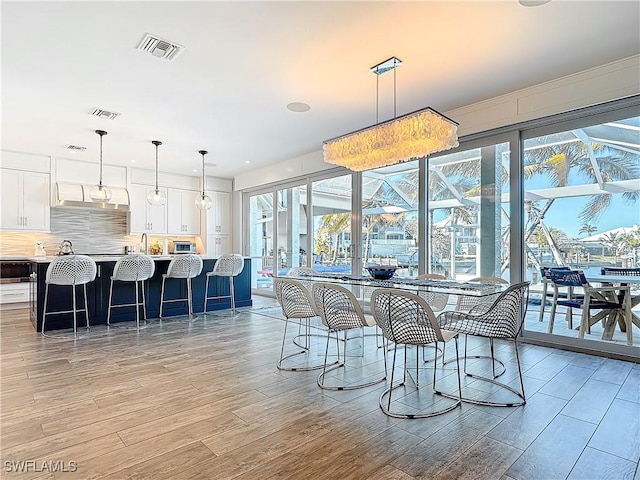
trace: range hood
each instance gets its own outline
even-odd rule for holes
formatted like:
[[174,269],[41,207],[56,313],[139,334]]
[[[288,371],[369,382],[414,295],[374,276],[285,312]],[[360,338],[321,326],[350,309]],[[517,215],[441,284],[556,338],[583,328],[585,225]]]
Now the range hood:
[[89,185],[61,182],[57,182],[55,188],[55,207],[69,207],[91,209],[114,209],[128,211],[130,203],[129,193],[126,188],[116,187],[109,187],[112,195],[110,200],[104,203],[92,201],[89,195],[90,191],[95,185]]

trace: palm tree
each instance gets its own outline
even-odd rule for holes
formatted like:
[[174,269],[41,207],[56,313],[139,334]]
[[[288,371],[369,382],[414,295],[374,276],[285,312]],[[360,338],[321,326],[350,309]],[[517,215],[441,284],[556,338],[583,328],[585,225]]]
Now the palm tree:
[[616,232],[612,232],[605,234],[601,237],[601,242],[604,246],[608,247],[614,251],[615,260],[617,263],[617,259],[620,248],[622,247],[623,241],[622,235],[620,235]]
[[332,256],[332,264],[336,264],[340,234],[344,232],[350,225],[350,213],[340,213],[336,214],[332,214],[324,215],[318,231],[315,249],[319,254],[328,248],[328,254]]
[[[553,188],[569,186],[570,174],[584,177],[592,183],[596,183],[598,179],[592,159],[604,182],[635,179],[640,177],[640,167],[637,154],[616,149],[596,143],[571,142],[546,146],[526,151],[525,158],[524,174],[526,179],[531,178],[536,175],[545,175]],[[611,203],[611,194],[606,194],[591,195],[578,215],[579,220],[586,221],[598,219]],[[622,192],[623,197],[627,203],[635,203],[638,199],[640,191]],[[549,205],[556,199],[552,198],[545,201]],[[548,209],[543,207],[544,212]]]
[[585,236],[589,236],[593,233],[597,231],[597,227],[594,226],[587,223],[584,223],[580,229],[578,234],[585,233]]

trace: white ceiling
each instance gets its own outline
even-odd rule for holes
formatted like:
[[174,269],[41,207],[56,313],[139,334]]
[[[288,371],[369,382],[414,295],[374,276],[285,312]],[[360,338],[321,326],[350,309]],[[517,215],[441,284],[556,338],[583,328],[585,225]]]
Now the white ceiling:
[[[397,70],[397,115],[403,114],[429,105],[442,112],[640,53],[640,1],[554,1],[538,7],[522,7],[517,0],[460,2],[453,1],[427,2],[8,2],[1,3],[2,41],[2,149],[97,161],[99,140],[95,128],[110,132],[104,139],[104,163],[152,168],[156,157],[151,140],[160,140],[160,170],[193,175],[201,164],[200,149],[209,150],[207,174],[226,177],[321,149],[322,141],[375,123],[376,78],[368,68],[394,55],[404,62]],[[173,62],[158,59],[135,48],[147,32],[187,47]],[[393,116],[393,74],[380,76],[380,121]],[[88,115],[93,106],[122,114],[112,121]],[[291,102],[305,102],[312,106],[307,113],[293,113],[285,107]],[[68,144],[86,146],[88,150],[75,156],[65,150]]]

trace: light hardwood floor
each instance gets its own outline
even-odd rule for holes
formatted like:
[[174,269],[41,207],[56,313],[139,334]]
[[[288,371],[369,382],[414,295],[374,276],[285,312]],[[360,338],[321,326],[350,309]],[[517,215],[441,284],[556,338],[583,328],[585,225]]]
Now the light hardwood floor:
[[[194,321],[154,321],[139,333],[135,329],[95,327],[86,337],[75,340],[44,338],[33,331],[26,310],[0,311],[1,355],[1,418],[2,478],[71,479],[105,478],[110,479],[413,479],[640,479],[640,365],[530,345],[520,346],[528,401],[525,407],[480,407],[466,404],[442,416],[416,420],[391,419],[382,413],[377,403],[384,384],[355,391],[321,391],[316,384],[317,372],[289,372],[276,370],[284,322],[272,300],[258,300],[256,306],[233,317],[210,316]],[[358,375],[378,376],[383,367],[383,352],[372,335],[366,337],[363,357],[349,357],[347,372],[337,371],[330,380],[358,381]],[[431,365],[420,362],[421,391],[408,387],[396,407],[426,409],[446,400],[430,394]],[[507,378],[514,380],[513,347],[499,343],[497,356],[507,360]],[[451,364],[439,369],[445,385],[451,385],[456,373]],[[314,336],[312,362],[320,361],[325,341]],[[484,394],[495,394],[477,382],[465,380],[465,388]],[[349,340],[351,354],[362,353],[362,339]],[[415,349],[408,350],[410,371],[415,372]],[[470,348],[478,351],[484,345],[470,340]],[[76,472],[49,472],[63,467]],[[455,351],[447,346],[447,357]]]

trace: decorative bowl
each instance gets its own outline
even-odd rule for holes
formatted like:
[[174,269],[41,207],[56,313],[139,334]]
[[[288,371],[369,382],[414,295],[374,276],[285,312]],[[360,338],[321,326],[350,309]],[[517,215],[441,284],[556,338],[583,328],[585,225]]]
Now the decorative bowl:
[[394,274],[397,268],[398,267],[392,266],[368,266],[367,269],[373,278],[379,280],[387,280],[391,278]]

